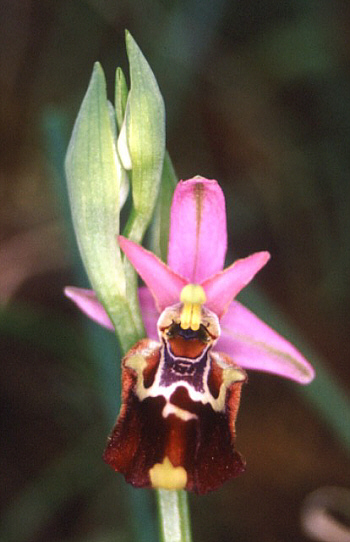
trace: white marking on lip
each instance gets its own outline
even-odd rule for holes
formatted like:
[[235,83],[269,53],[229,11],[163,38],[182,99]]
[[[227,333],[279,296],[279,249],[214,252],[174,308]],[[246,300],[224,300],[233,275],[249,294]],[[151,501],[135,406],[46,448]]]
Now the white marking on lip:
[[162,416],[165,418],[169,416],[171,414],[173,414],[179,418],[184,421],[188,421],[192,419],[198,419],[197,415],[189,412],[178,407],[168,402],[167,402],[165,406],[162,411]]
[[[195,402],[199,402],[204,405],[209,404],[215,412],[223,412],[225,408],[226,393],[228,388],[236,382],[243,382],[246,378],[245,372],[238,367],[227,363],[220,353],[212,352],[208,348],[206,366],[203,373],[203,385],[204,391],[197,391],[188,380],[179,380],[168,385],[161,384],[161,375],[165,364],[164,355],[164,345],[160,350],[160,360],[153,383],[149,388],[144,388],[143,375],[143,371],[147,364],[145,357],[152,354],[154,350],[153,345],[159,349],[159,344],[152,341],[147,349],[132,355],[125,360],[125,365],[135,371],[137,375],[135,392],[140,401],[150,397],[162,396],[166,401],[165,410],[170,402],[170,397],[178,388],[183,387],[187,389],[190,399]],[[218,397],[215,399],[211,393],[208,386],[208,374],[210,369],[212,358],[223,369],[222,382],[220,386]],[[176,358],[178,359],[188,361],[188,358]]]

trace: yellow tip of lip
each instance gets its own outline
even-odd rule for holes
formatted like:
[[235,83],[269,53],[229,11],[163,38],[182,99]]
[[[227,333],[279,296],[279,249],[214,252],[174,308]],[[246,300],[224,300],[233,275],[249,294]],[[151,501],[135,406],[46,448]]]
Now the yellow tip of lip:
[[182,466],[176,467],[173,466],[168,457],[165,457],[163,463],[157,463],[150,469],[149,473],[152,487],[157,488],[171,490],[180,490],[185,488],[187,481],[187,474],[185,469]]
[[183,307],[180,318],[180,324],[183,329],[188,329],[190,328],[195,331],[199,329],[201,322],[201,307],[206,301],[206,296],[203,287],[197,284],[187,284],[182,290],[180,296],[180,300],[183,304]]

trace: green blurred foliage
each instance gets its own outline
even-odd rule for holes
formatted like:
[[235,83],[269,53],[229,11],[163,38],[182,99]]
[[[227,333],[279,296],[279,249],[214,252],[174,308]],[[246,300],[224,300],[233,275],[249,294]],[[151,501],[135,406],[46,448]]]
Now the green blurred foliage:
[[[1,0],[0,5],[0,45],[1,139],[0,156],[1,194],[0,219],[1,229],[0,292],[3,309],[0,322],[2,365],[1,398],[4,414],[1,418],[2,510],[0,538],[6,542],[154,540],[154,501],[147,491],[134,491],[100,461],[105,439],[118,410],[120,387],[118,371],[120,357],[113,336],[84,320],[61,294],[65,284],[87,285],[72,234],[63,169],[64,155],[73,123],[89,80],[94,61],[100,61],[106,73],[109,96],[113,101],[115,69],[118,64],[128,73],[124,39],[125,27],[132,33],[154,71],[167,107],[167,146],[180,179],[199,174],[220,180],[227,199],[229,237],[228,260],[267,248],[272,254],[271,262],[254,283],[265,295],[249,290],[244,299],[265,318],[290,336],[292,324],[299,346],[324,361],[320,382],[328,388],[301,389],[271,376],[252,374],[244,392],[238,423],[238,447],[248,460],[248,473],[209,496],[191,499],[194,519],[194,539],[208,542],[242,540],[306,541],[299,524],[299,507],[307,493],[323,485],[350,485],[349,464],[339,409],[350,382],[349,284],[350,260],[350,113],[349,44],[350,6],[343,0],[300,1],[254,0],[103,0]],[[150,233],[151,242],[164,254],[164,245]],[[316,397],[323,405],[323,413],[316,407]]]

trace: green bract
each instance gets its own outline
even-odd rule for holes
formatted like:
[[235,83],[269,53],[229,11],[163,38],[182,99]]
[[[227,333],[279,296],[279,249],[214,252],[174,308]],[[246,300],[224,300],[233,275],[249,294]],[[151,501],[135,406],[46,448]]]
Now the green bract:
[[177,181],[176,174],[168,152],[166,152],[165,155],[162,174],[162,180],[159,192],[158,199],[154,214],[151,231],[150,242],[152,251],[165,262],[167,261],[168,242],[169,238],[170,216],[170,211],[173,194]]
[[123,122],[125,113],[128,94],[128,90],[124,74],[121,68],[119,66],[116,71],[115,90],[115,105],[117,121],[118,129],[119,130],[121,129]]
[[131,266],[121,255],[117,241],[120,209],[127,197],[130,178],[132,189],[132,208],[125,234],[140,243],[151,220],[157,200],[162,172],[165,148],[165,116],[163,100],[151,69],[131,35],[127,33],[126,40],[130,69],[131,88],[129,93],[123,72],[119,68],[116,73],[116,86],[115,109],[107,100],[105,77],[100,64],[95,64],[90,82],[74,127],[66,158],[66,173],[74,226],[81,255],[92,287],[114,324],[122,347],[127,349],[143,335],[144,331],[137,298],[137,279]]
[[[127,52],[130,65],[130,74],[131,86],[127,102],[124,123],[121,131],[122,147],[127,146],[130,160],[130,164],[126,155],[126,164],[121,156],[125,167],[131,166],[133,209],[125,234],[136,242],[141,242],[144,233],[151,220],[157,198],[162,173],[165,148],[165,112],[163,100],[156,80],[146,60],[131,35],[127,32],[126,37]],[[123,82],[119,86],[123,88]]]
[[115,238],[119,233],[120,188],[122,176],[122,167],[117,154],[113,126],[107,101],[105,80],[102,68],[97,62],[94,67],[89,86],[78,115],[68,149],[65,164],[73,221],[78,243],[84,264],[92,286],[112,317],[114,301],[115,297],[125,297],[125,280],[120,251]]

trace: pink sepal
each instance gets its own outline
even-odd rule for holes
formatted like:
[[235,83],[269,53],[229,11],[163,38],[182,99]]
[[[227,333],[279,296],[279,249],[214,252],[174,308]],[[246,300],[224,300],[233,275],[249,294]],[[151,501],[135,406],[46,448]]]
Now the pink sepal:
[[225,199],[222,191],[216,180],[209,180],[199,176],[192,179],[178,183],[174,193],[171,209],[171,217],[168,256],[168,264],[170,268],[180,275],[186,278],[190,283],[200,283],[223,268],[227,245]]
[[151,339],[158,340],[157,322],[159,317],[159,313],[156,307],[154,299],[151,293],[147,287],[141,287],[138,291],[139,298],[142,315],[143,322],[145,327],[147,337]]
[[69,286],[64,289],[65,295],[77,305],[79,309],[95,322],[108,329],[113,330],[115,329],[105,310],[101,303],[99,302],[95,293],[93,290],[85,289]]
[[272,373],[298,382],[302,384],[307,384],[312,381],[315,375],[314,369],[299,351],[285,339],[267,325],[248,309],[236,301],[233,301],[225,315],[220,322],[222,333],[215,350],[220,350],[230,355],[235,363],[244,368]]

